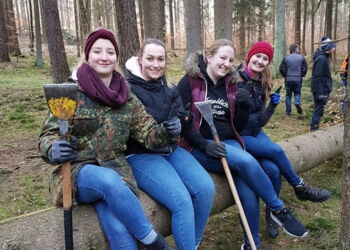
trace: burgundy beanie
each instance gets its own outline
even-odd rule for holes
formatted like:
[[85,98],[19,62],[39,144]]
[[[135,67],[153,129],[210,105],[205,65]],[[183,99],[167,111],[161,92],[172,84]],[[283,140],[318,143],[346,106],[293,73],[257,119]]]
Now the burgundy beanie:
[[262,53],[266,54],[269,58],[269,62],[271,62],[273,58],[274,51],[272,46],[269,43],[262,41],[255,43],[251,48],[248,53],[246,59],[246,63],[249,63],[250,59],[253,55],[258,53]]
[[98,30],[91,32],[87,38],[85,42],[84,50],[85,56],[86,61],[88,61],[89,53],[93,44],[95,43],[95,41],[101,38],[104,39],[108,39],[113,45],[115,49],[117,57],[119,57],[119,51],[117,43],[113,33],[105,29],[98,29]]

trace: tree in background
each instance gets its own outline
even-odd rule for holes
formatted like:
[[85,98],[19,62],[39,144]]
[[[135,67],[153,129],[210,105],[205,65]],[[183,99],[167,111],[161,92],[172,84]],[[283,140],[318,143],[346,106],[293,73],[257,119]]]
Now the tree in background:
[[183,0],[185,11],[186,34],[186,42],[187,54],[189,54],[195,52],[199,50],[202,50],[203,47],[201,33],[202,35],[201,21],[200,8],[197,7],[200,6],[200,0]]
[[9,42],[9,53],[17,56],[21,55],[21,53],[19,45],[17,29],[16,24],[15,16],[14,12],[13,1],[11,0],[7,0],[6,2],[7,22],[7,26]]
[[[83,38],[87,37],[87,36],[91,31],[91,1],[89,0],[80,0],[78,1],[79,9],[79,13],[80,33],[80,37]],[[81,39],[82,44],[83,43],[83,39]]]
[[175,50],[175,44],[174,25],[173,8],[173,0],[169,0],[169,18],[170,34],[170,48],[173,50]]
[[46,32],[47,36],[49,53],[52,68],[53,82],[58,83],[65,82],[70,74],[66,56],[62,33],[59,16],[58,9],[57,0],[42,0],[42,4],[44,16],[43,17],[46,24]]
[[120,53],[119,58],[119,66],[124,73],[125,67],[125,61],[132,56],[136,55],[140,47],[139,37],[138,36],[136,16],[135,3],[134,1],[115,0],[115,7],[117,16],[117,20],[118,28],[117,26],[118,33]]
[[39,7],[39,0],[33,0],[34,5],[35,27],[35,35],[36,53],[35,66],[41,68],[43,67],[42,48],[41,35],[41,33]]
[[303,17],[303,25],[302,42],[301,46],[302,48],[302,54],[305,55],[306,55],[305,41],[306,31],[307,15],[307,6],[308,1],[306,0],[304,0],[304,4]]
[[7,31],[6,27],[5,18],[5,5],[4,1],[6,0],[0,0],[0,62],[9,62],[11,61],[9,56]]
[[29,47],[32,53],[33,51],[34,53],[34,32],[33,19],[32,2],[33,1],[29,0],[27,2],[28,24],[29,22],[29,39],[30,37]]
[[149,38],[150,37],[158,39],[164,42],[165,42],[165,30],[166,32],[165,23],[165,5],[164,0],[146,0],[148,1],[143,1],[143,8],[144,28],[145,38]]
[[276,31],[274,45],[274,53],[273,72],[273,76],[277,76],[279,72],[279,66],[281,62],[286,54],[286,44],[285,23],[285,1],[283,0],[276,0],[275,5],[276,3],[276,21],[275,19]]
[[301,0],[295,0],[295,12],[294,29],[294,43],[298,44],[300,47],[301,41]]
[[325,30],[324,35],[328,37],[332,37],[332,24],[333,6],[333,0],[326,0],[326,7],[325,20],[324,22],[325,26]]
[[214,0],[214,24],[215,40],[223,38],[224,39],[232,40],[232,1],[230,0]]

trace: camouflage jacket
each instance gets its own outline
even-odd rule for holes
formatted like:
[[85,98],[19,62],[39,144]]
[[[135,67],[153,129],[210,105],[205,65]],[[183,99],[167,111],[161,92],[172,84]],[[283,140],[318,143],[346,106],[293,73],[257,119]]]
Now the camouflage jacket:
[[[86,163],[90,163],[110,168],[114,170],[136,191],[136,184],[131,169],[126,160],[124,153],[126,149],[126,143],[129,137],[141,144],[146,148],[151,149],[169,144],[173,144],[176,139],[169,136],[167,131],[162,124],[158,125],[154,120],[146,111],[144,107],[138,99],[132,94],[130,94],[128,101],[119,108],[115,109],[101,104],[87,97],[84,92],[79,91],[77,98],[77,109],[73,118],[69,123],[69,134],[77,138],[76,145],[78,156],[76,160],[72,162],[72,173],[73,183],[75,183],[75,177],[82,165]],[[41,133],[39,137],[39,149],[44,160],[49,163],[54,164],[50,160],[48,155],[53,141],[59,139],[59,120],[48,113],[48,117],[44,121]],[[53,199],[56,205],[62,204],[61,179],[60,175],[61,165],[56,165],[52,171],[50,186],[50,190],[54,195]]]

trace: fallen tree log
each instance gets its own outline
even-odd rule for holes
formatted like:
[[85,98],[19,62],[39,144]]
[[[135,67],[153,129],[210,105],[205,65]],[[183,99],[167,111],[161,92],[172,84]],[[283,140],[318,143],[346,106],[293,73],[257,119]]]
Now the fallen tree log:
[[[63,209],[54,207],[48,209],[39,211],[0,222],[0,250],[19,249],[33,249],[37,250],[56,249],[64,249],[63,216]],[[332,159],[341,153],[343,145],[343,135],[344,129],[342,125],[336,125],[324,131],[319,131],[291,138],[279,143],[284,149],[296,170],[300,173],[317,166],[326,160]],[[108,245],[102,232],[96,215],[92,206],[88,205],[79,205],[74,209],[73,214],[74,241],[75,249],[108,249]],[[145,194],[141,192],[140,199],[146,213],[148,217],[159,231],[164,235],[170,235],[170,215],[167,209],[158,204]],[[233,204],[232,196],[224,175],[212,174],[216,187],[216,194],[212,212],[214,214],[222,211]]]

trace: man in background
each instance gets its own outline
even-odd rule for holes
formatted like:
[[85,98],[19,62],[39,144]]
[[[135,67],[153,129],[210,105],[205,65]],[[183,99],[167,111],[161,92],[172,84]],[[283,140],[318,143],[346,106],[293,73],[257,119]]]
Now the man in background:
[[296,44],[292,44],[289,48],[290,54],[284,58],[280,65],[279,69],[281,74],[285,78],[286,98],[285,103],[286,107],[285,114],[289,116],[292,110],[291,103],[292,96],[294,93],[294,104],[297,110],[297,114],[302,114],[303,111],[301,107],[301,98],[302,78],[306,75],[307,71],[307,64],[305,59],[300,53],[300,47]]

